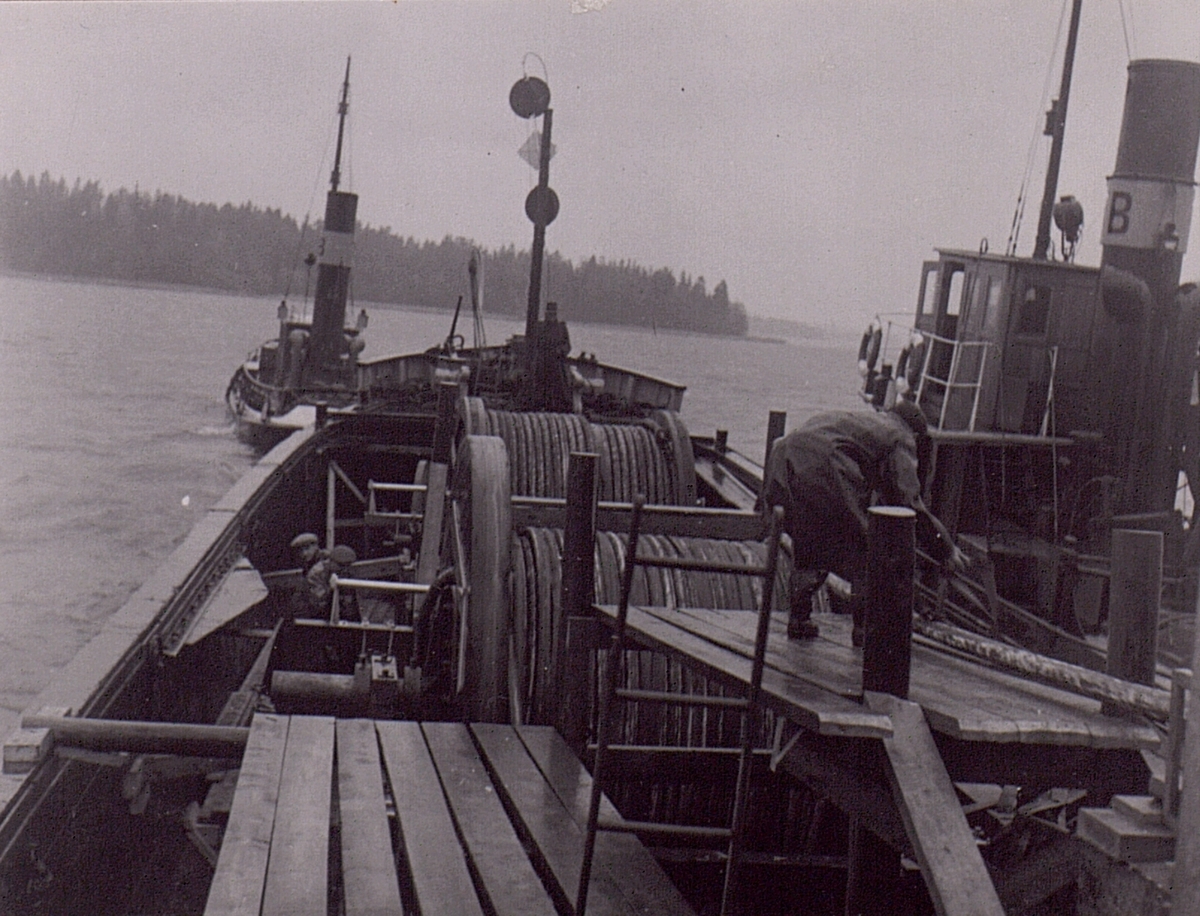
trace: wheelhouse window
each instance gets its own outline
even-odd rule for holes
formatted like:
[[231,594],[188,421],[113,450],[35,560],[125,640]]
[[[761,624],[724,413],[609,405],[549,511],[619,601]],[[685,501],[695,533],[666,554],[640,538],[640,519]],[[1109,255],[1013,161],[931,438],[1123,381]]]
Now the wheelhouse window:
[[1050,311],[1051,295],[1051,287],[1030,285],[1026,290],[1022,300],[1018,319],[1017,332],[1024,335],[1040,336],[1045,334],[1047,330]]

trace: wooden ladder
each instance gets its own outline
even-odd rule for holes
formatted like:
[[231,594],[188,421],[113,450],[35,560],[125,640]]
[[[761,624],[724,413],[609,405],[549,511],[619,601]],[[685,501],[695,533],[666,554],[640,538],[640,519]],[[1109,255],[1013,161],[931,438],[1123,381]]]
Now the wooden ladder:
[[[634,499],[626,558],[623,570],[615,632],[609,650],[604,688],[601,696],[586,835],[574,916],[585,916],[597,832],[602,830],[664,837],[697,838],[727,841],[726,866],[720,913],[725,916],[730,910],[744,844],[744,830],[753,748],[753,727],[759,712],[783,511],[777,507],[772,511],[766,561],[762,566],[706,562],[683,558],[641,556],[637,553],[644,497],[640,494]],[[626,626],[633,571],[636,566],[754,576],[763,578],[750,683],[745,698],[709,696],[622,688],[616,686],[626,644]],[[612,821],[599,818],[604,766],[618,702],[660,703],[719,708],[740,712],[740,752],[731,822],[729,828],[677,825],[628,820]]]

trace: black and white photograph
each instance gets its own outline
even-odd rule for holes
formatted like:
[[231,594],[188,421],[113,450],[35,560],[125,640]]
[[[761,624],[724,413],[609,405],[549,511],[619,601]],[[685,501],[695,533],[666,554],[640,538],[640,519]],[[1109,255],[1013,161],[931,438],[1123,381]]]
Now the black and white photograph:
[[1200,0],[5,0],[0,18],[0,916],[1003,916],[1200,916],[1200,263],[1196,191],[1200,125]]

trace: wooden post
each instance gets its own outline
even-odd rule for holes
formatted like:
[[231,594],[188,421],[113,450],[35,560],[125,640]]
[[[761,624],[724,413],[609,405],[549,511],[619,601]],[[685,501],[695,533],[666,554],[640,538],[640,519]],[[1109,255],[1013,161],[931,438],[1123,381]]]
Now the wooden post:
[[[720,454],[724,454],[728,446],[728,430],[717,429],[715,434],[714,443],[715,450]],[[768,454],[769,456],[770,441],[768,444]]]
[[877,506],[869,509],[867,593],[862,679],[863,690],[887,693],[903,699],[907,698],[910,678],[915,544],[915,512],[907,507]]
[[769,411],[765,451],[763,465],[765,471],[769,460],[771,449],[775,441],[784,435],[786,426],[786,412],[780,411]]
[[1183,755],[1186,731],[1186,694],[1194,673],[1189,669],[1177,668],[1172,670],[1170,703],[1166,747],[1164,755],[1166,766],[1162,804],[1164,823],[1172,828],[1177,827],[1180,801],[1180,775],[1182,771]]
[[449,466],[450,460],[450,447],[454,432],[454,426],[457,419],[456,406],[458,387],[457,382],[441,382],[438,386],[436,415],[431,458],[432,462]]
[[[890,694],[903,699],[907,698],[910,678],[915,546],[915,512],[907,507],[877,506],[869,510],[867,586],[862,675],[863,690]],[[883,912],[901,874],[899,852],[867,830],[856,817],[850,822],[849,863],[845,909],[846,916]],[[881,769],[885,765],[877,745],[870,745],[868,766]]]
[[560,733],[577,754],[585,748],[587,734],[588,662],[589,643],[583,636],[592,620],[592,606],[594,599],[594,554],[597,499],[596,488],[597,454],[572,452],[569,459],[564,527],[562,597],[563,625],[554,627],[557,635],[555,678],[559,703],[557,727]]
[[762,457],[762,486],[767,487],[767,466],[770,461],[770,447],[775,444],[775,440],[784,437],[784,431],[787,426],[787,413],[783,411],[773,411],[767,414],[767,450]]
[[[1186,720],[1183,737],[1182,767],[1183,781],[1176,832],[1176,851],[1172,882],[1173,889],[1171,907],[1173,913],[1200,913],[1200,702],[1195,701],[1200,695],[1200,626],[1195,631],[1192,661],[1191,698],[1186,705]],[[1196,613],[1200,616],[1200,600]]]
[[[1107,673],[1135,683],[1154,685],[1156,658],[1157,630],[1162,576],[1163,534],[1158,531],[1115,529],[1112,534],[1112,555],[1109,608],[1109,629]],[[1119,715],[1118,710],[1110,704],[1104,704],[1103,711],[1109,715]]]

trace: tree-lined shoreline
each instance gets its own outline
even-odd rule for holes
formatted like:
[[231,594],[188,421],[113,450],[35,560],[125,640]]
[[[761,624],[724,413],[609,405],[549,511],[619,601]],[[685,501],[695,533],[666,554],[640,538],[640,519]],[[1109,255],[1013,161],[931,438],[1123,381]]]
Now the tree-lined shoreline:
[[[319,226],[303,225],[279,210],[249,204],[197,204],[172,194],[121,190],[106,194],[98,182],[77,180],[73,186],[44,172],[37,180],[17,172],[0,178],[0,271],[127,283],[194,287],[252,295],[303,295],[316,279],[303,262],[319,241]],[[750,326],[744,305],[731,299],[723,279],[709,291],[705,279],[663,268],[651,270],[629,261],[610,262],[593,257],[576,264],[556,252],[546,255],[543,279],[564,320],[630,325],[742,337]],[[400,237],[388,227],[358,226],[352,292],[357,301],[452,310],[459,295],[467,292],[467,263],[476,245],[469,239],[448,236],[437,242]],[[518,318],[525,314],[530,254],[511,246],[478,251],[485,279],[485,307],[488,312]]]

